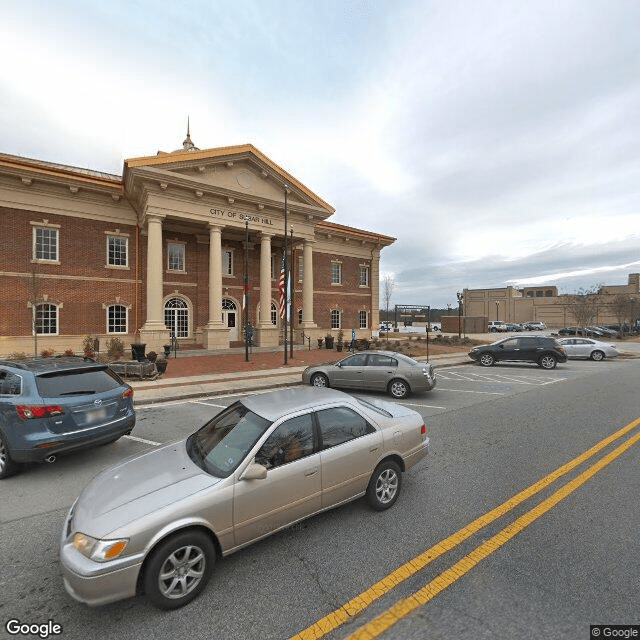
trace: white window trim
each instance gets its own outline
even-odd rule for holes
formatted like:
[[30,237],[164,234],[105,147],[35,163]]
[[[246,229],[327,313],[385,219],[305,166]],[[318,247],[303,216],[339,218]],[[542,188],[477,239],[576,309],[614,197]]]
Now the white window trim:
[[[117,232],[104,232],[107,237],[106,246],[106,262],[105,267],[110,269],[123,270],[130,270],[129,261],[129,234],[124,234]],[[125,240],[126,261],[126,265],[115,265],[109,263],[109,243],[111,237],[116,238],[120,238]]]
[[[114,335],[116,336],[128,334],[129,330],[129,316],[131,306],[116,302],[104,305],[105,310],[106,330],[107,335]],[[109,309],[116,306],[124,307],[126,311],[125,320],[125,331],[121,332],[111,331],[109,327]]]
[[[173,240],[171,241],[167,241],[166,249],[167,265],[166,273],[177,274],[175,273],[183,274],[187,274],[186,265],[186,242]],[[174,269],[170,268],[169,250],[171,245],[178,246],[182,246],[182,255],[183,269]]]
[[[222,247],[222,277],[235,277],[234,264],[235,264],[234,257],[234,250],[230,248],[226,248]],[[226,268],[225,259],[226,254],[230,254],[230,268],[231,272],[229,273]]]
[[[358,319],[359,329],[363,330],[369,328],[369,321],[370,313],[369,311],[365,309],[361,309],[358,313]],[[361,326],[360,318],[360,314],[361,314],[364,313],[365,315],[365,327]]]
[[[337,309],[331,309],[330,312],[330,329],[334,330],[338,330],[342,329],[342,317],[343,315],[341,310]],[[334,312],[337,312],[338,316],[338,326],[336,327],[333,326],[333,316]]]
[[[60,265],[60,225],[56,224],[50,224],[45,220],[41,222],[30,222],[33,228],[32,233],[32,251],[31,262],[34,263],[56,265]],[[37,251],[37,229],[53,229],[56,233],[56,259],[45,259],[36,257]]]
[[35,336],[36,317],[35,316],[37,312],[37,307],[44,304],[55,307],[56,319],[56,331],[53,333],[37,333],[38,336],[50,337],[59,335],[60,323],[60,311],[64,305],[46,300],[33,305],[32,304],[33,320],[33,327],[32,332]]
[[[365,264],[359,265],[358,280],[360,288],[369,288],[370,284],[370,266]],[[362,284],[361,280],[361,276],[363,271],[367,272],[366,273],[366,283]]]
[[[332,260],[331,263],[331,273],[330,271],[331,286],[343,286],[343,273],[342,262],[337,260]],[[339,265],[339,278],[340,276],[339,282],[333,282],[333,273],[334,265]]]

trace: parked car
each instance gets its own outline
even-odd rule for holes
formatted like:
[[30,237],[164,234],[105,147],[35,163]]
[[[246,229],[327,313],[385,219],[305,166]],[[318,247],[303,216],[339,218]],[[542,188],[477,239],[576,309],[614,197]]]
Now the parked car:
[[570,326],[558,330],[558,335],[571,335],[586,336],[603,337],[604,333],[596,329],[592,328],[586,328],[582,327]]
[[514,323],[506,323],[506,330],[509,332],[521,332],[523,329],[521,325]]
[[542,331],[547,329],[546,323],[542,322],[530,322],[528,323],[527,324],[527,330],[538,330]]
[[491,366],[500,361],[514,361],[535,363],[546,369],[554,369],[558,362],[562,363],[566,362],[567,357],[562,346],[553,338],[532,336],[505,338],[489,345],[483,345],[475,347],[468,353],[470,357],[484,366]]
[[384,322],[384,321],[380,323],[380,326],[379,331],[388,332],[393,330],[393,326],[391,322]]
[[133,389],[106,366],[87,358],[73,357],[50,357],[19,360],[0,360],[0,480],[18,471],[21,462],[53,462],[57,455],[114,441],[131,432],[135,424],[135,415],[133,405]]
[[500,321],[488,321],[488,332],[507,332],[507,326],[504,322]]
[[432,365],[427,362],[419,362],[403,354],[389,351],[361,351],[335,363],[326,363],[307,367],[302,374],[302,383],[320,387],[331,387],[353,389],[386,391],[397,399],[405,398],[412,392],[430,391],[436,384],[436,376]]
[[65,588],[73,598],[91,605],[102,605],[143,592],[158,607],[172,610],[188,603],[203,590],[219,557],[228,555],[305,518],[363,496],[375,511],[393,506],[401,491],[403,473],[428,454],[429,441],[422,415],[408,408],[387,401],[358,399],[333,389],[296,388],[250,396],[224,409],[185,440],[159,448],[123,462],[97,475],[84,489],[67,514],[61,537],[60,554]]
[[589,338],[583,337],[576,337],[572,338],[563,338],[558,341],[563,346],[568,358],[589,358],[596,361],[602,360],[606,357],[615,357],[619,355],[618,350],[613,345]]

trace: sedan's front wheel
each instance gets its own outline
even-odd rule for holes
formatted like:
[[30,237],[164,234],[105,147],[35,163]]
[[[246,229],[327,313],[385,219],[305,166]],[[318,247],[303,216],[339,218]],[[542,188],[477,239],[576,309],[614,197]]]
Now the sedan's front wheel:
[[542,368],[547,369],[555,369],[557,362],[556,358],[552,355],[545,355],[540,359],[539,364]]
[[398,379],[390,381],[388,388],[390,394],[396,399],[402,399],[408,396],[410,391],[409,386],[406,382]]
[[144,582],[145,592],[154,605],[163,609],[175,609],[185,605],[194,599],[205,587],[211,575],[216,555],[213,543],[205,533],[200,531],[188,531],[170,538],[159,546],[154,552],[145,571]]
[[594,361],[600,361],[604,359],[605,355],[602,351],[596,350],[591,353],[590,358]]
[[486,367],[493,366],[495,359],[490,353],[483,353],[480,357],[479,361],[481,365],[485,366]]
[[366,495],[369,505],[374,509],[380,511],[387,509],[393,505],[397,499],[401,489],[402,480],[400,468],[397,463],[392,460],[388,460],[381,463],[375,470],[369,482]]

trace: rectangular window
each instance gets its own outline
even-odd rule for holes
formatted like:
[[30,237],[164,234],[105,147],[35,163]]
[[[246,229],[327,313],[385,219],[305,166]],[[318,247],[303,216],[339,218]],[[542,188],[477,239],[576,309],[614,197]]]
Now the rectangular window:
[[331,267],[331,284],[342,284],[342,264],[338,262],[332,262]]
[[222,250],[222,276],[234,276],[233,265],[233,250]]
[[107,321],[108,329],[108,333],[127,333],[127,308],[122,305],[112,305],[108,307],[108,316]]
[[279,274],[277,270],[277,260],[276,255],[272,254],[271,257],[271,279],[275,279]]
[[58,331],[58,309],[56,305],[50,304],[39,304],[34,308],[35,320],[35,330],[38,335],[57,335]]
[[36,227],[34,230],[34,249],[33,258],[36,260],[51,261],[58,261],[58,228]]
[[341,327],[341,314],[339,310],[332,310],[331,313],[331,328],[334,329],[340,329]]
[[369,267],[360,265],[359,270],[359,283],[361,287],[365,287],[369,286]]
[[298,279],[301,283],[302,282],[304,278],[304,261],[303,256],[299,256],[298,267]]
[[167,267],[169,271],[174,271],[185,272],[185,245],[181,243],[168,243],[168,250]]
[[128,267],[128,238],[117,236],[108,236],[107,249],[107,264],[110,266]]
[[363,310],[359,312],[359,328],[362,329],[366,329],[368,326],[368,312],[365,310]]

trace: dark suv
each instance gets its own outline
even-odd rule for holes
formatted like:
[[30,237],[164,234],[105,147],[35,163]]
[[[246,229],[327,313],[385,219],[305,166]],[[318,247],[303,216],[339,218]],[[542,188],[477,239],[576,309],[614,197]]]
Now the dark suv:
[[59,454],[114,441],[131,432],[135,424],[135,415],[133,405],[133,389],[106,366],[88,358],[74,357],[52,357],[20,360],[0,360],[0,479],[13,474],[21,462],[53,461]]
[[491,366],[499,361],[516,361],[536,363],[546,369],[554,369],[558,362],[562,363],[566,362],[567,357],[562,346],[554,338],[529,336],[523,336],[503,339],[491,344],[475,347],[469,352],[469,356],[484,366]]

